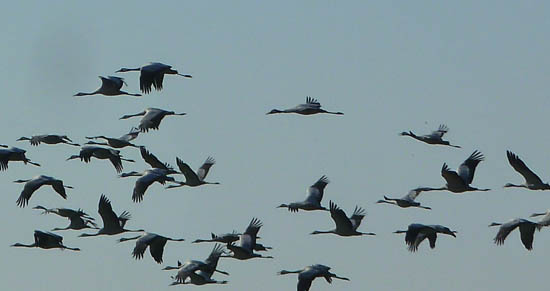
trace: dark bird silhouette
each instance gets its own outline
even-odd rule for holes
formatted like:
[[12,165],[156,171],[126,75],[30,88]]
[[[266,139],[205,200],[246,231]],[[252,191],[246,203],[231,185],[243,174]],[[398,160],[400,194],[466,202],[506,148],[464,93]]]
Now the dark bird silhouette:
[[16,140],[19,141],[29,141],[31,145],[36,146],[37,146],[42,143],[49,144],[49,145],[60,144],[66,144],[74,146],[80,146],[79,144],[73,143],[73,141],[66,135],[58,135],[48,134],[46,135],[35,135],[30,137],[22,137]]
[[321,104],[315,99],[311,97],[307,96],[305,104],[301,104],[289,109],[282,110],[274,109],[266,114],[290,113],[294,113],[302,115],[311,115],[321,113],[340,115],[345,114],[341,112],[333,112],[327,111],[321,108]]
[[494,239],[495,244],[502,245],[507,237],[514,229],[519,228],[521,241],[527,250],[532,250],[533,246],[534,234],[535,230],[539,230],[544,226],[540,224],[525,219],[517,218],[503,224],[495,222],[491,223],[488,227],[496,226],[500,226],[499,230],[497,234]]
[[510,164],[514,169],[524,177],[525,183],[520,185],[516,185],[511,183],[507,183],[504,187],[519,187],[526,188],[532,190],[550,190],[550,185],[542,181],[534,172],[530,170],[522,160],[515,154],[510,151],[507,151],[507,157]]
[[153,62],[146,64],[139,68],[135,68],[131,69],[127,68],[122,68],[115,72],[121,72],[140,71],[140,90],[145,94],[151,93],[151,87],[154,87],[158,91],[162,90],[163,86],[163,79],[165,74],[178,75],[187,78],[192,78],[192,76],[187,74],[181,74],[176,70],[172,69],[172,66],[156,62]]
[[34,244],[28,244],[16,243],[10,246],[15,247],[23,247],[32,248],[36,247],[46,249],[50,249],[54,248],[65,249],[76,251],[80,251],[80,248],[73,248],[65,246],[62,243],[63,238],[56,234],[49,232],[43,232],[35,229],[34,234]]
[[75,230],[79,230],[87,228],[98,229],[94,218],[90,216],[81,209],[76,210],[65,208],[56,208],[48,209],[42,206],[39,205],[32,208],[34,209],[43,210],[42,214],[46,214],[53,213],[61,217],[64,217],[70,220],[70,224],[65,228],[55,228],[51,231],[69,230],[70,229]]
[[415,139],[428,144],[435,145],[443,145],[452,147],[457,148],[462,148],[459,146],[455,145],[451,145],[449,141],[446,141],[442,139],[445,133],[446,134],[447,133],[449,129],[446,125],[443,124],[439,126],[438,130],[436,130],[429,134],[419,136],[413,133],[412,131],[399,133],[402,136],[409,136]]
[[14,147],[10,147],[12,148],[4,149],[0,149],[0,171],[3,171],[8,169],[8,162],[11,161],[21,161],[25,164],[29,163],[30,164],[36,166],[40,166],[40,164],[33,162],[25,156],[26,150]]
[[451,230],[447,227],[440,225],[426,225],[415,223],[409,225],[407,231],[400,230],[393,232],[397,234],[406,233],[405,240],[406,243],[410,252],[416,252],[420,244],[427,238],[428,238],[430,244],[430,248],[434,249],[437,237],[437,233],[447,234],[456,237],[457,232]]
[[138,127],[141,132],[147,132],[150,130],[158,130],[161,122],[165,116],[172,116],[170,115],[181,116],[186,115],[186,113],[176,113],[173,111],[168,111],[156,108],[148,108],[143,111],[135,114],[124,115],[119,119],[127,119],[132,117],[143,116],[140,121]]
[[25,183],[22,191],[17,201],[17,205],[20,207],[25,207],[30,199],[33,193],[41,187],[45,185],[51,186],[62,198],[67,199],[65,188],[73,189],[73,187],[71,186],[64,185],[62,180],[57,179],[47,176],[41,175],[35,177],[31,179],[23,180],[17,180],[13,183]]
[[166,245],[167,241],[175,241],[180,242],[185,240],[183,239],[175,239],[167,237],[162,236],[154,233],[149,233],[147,232],[143,234],[138,236],[127,238],[123,238],[119,239],[119,242],[123,242],[132,240],[136,240],[136,244],[134,249],[132,253],[134,258],[137,260],[142,259],[148,246],[151,254],[155,261],[159,264],[163,262],[163,258],[162,258],[165,245]]
[[185,176],[186,180],[185,182],[178,181],[174,182],[179,185],[170,185],[167,187],[168,189],[186,186],[194,187],[207,184],[221,184],[218,182],[208,182],[204,180],[208,174],[210,169],[215,163],[215,159],[209,156],[197,171],[196,173],[191,169],[189,165],[185,163],[180,159],[176,158],[177,165],[183,175]]
[[101,94],[101,95],[110,96],[127,95],[136,97],[143,96],[140,94],[134,94],[130,93],[120,90],[123,86],[123,85],[127,85],[123,78],[112,76],[105,77],[99,76],[102,83],[101,87],[95,91],[90,93],[86,93],[80,92],[74,95],[76,97],[92,95]]
[[356,206],[354,212],[352,216],[348,218],[344,211],[331,201],[329,201],[330,211],[331,217],[335,223],[336,228],[332,230],[326,231],[315,231],[310,234],[325,234],[330,233],[335,234],[341,236],[354,236],[371,235],[375,235],[375,233],[368,233],[358,232],[357,230],[366,214],[366,212],[360,207]]
[[338,276],[335,274],[330,272],[330,267],[323,265],[319,264],[315,264],[304,268],[304,269],[293,271],[282,270],[276,274],[281,275],[298,273],[298,278],[297,291],[309,291],[311,287],[312,283],[315,278],[324,278],[330,285],[333,278],[342,280],[351,281],[347,278]]
[[122,161],[135,162],[134,160],[126,159],[121,156],[119,150],[112,149],[99,147],[95,146],[85,146],[81,148],[79,155],[71,155],[67,160],[77,159],[78,158],[86,163],[90,162],[92,157],[99,159],[109,159],[119,174],[123,169]]
[[288,208],[288,210],[292,212],[296,212],[300,209],[308,211],[315,210],[324,210],[328,211],[328,209],[320,204],[323,197],[325,187],[330,181],[324,174],[318,181],[309,187],[308,186],[306,199],[304,201],[294,202],[287,204],[282,204],[277,207],[280,208]]
[[421,208],[429,210],[431,210],[431,208],[430,207],[422,206],[419,202],[415,201],[415,200],[422,191],[422,190],[418,188],[416,189],[410,190],[407,195],[406,195],[401,198],[389,198],[386,196],[384,196],[384,200],[378,200],[377,203],[384,203],[389,204],[396,205],[403,208],[414,207]]

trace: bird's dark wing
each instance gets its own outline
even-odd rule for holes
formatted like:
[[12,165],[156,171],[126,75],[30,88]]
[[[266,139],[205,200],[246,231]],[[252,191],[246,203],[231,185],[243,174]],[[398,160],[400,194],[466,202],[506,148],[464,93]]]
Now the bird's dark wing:
[[510,164],[514,169],[515,170],[523,176],[526,182],[526,184],[530,185],[537,184],[543,184],[542,180],[533,172],[529,169],[523,161],[515,154],[510,151],[507,151],[507,157]]
[[155,261],[159,264],[163,262],[163,258],[162,260],[164,248],[167,242],[165,238],[159,237],[158,237],[150,244],[149,248],[151,256],[153,257]]
[[188,184],[197,184],[201,181],[195,172],[191,169],[189,165],[185,163],[180,159],[176,158],[177,165],[181,172],[185,176],[187,185]]
[[152,72],[145,70],[141,70],[140,79],[140,90],[145,94],[147,94],[151,92],[151,88],[153,84],[155,76]]
[[111,203],[109,199],[104,195],[102,194],[100,198],[98,209],[99,209],[98,212],[103,220],[104,228],[115,229],[120,228],[119,218],[117,217],[115,212],[112,209]]
[[308,188],[307,193],[308,194],[306,198],[307,201],[317,202],[320,203],[322,199],[324,194],[324,190],[327,184],[331,181],[327,178],[324,174],[320,179]]
[[476,168],[479,163],[484,160],[484,157],[482,153],[476,150],[461,164],[458,170],[458,174],[463,180],[466,184],[471,184],[473,180],[475,171]]
[[454,171],[450,170],[450,169],[446,163],[444,163],[441,170],[441,174],[446,181],[448,185],[460,185],[465,186],[465,181]]
[[356,206],[353,214],[350,218],[350,220],[354,229],[357,229],[361,223],[361,222],[366,215],[366,211],[362,208],[358,206]]
[[208,173],[210,168],[215,164],[215,162],[214,158],[210,157],[209,156],[198,170],[197,172],[197,176],[199,180],[204,181]]
[[143,159],[143,160],[153,168],[165,169],[166,170],[172,169],[171,166],[170,166],[166,163],[161,162],[155,155],[150,152],[144,147],[140,147],[140,152]]
[[532,248],[534,237],[534,233],[536,228],[536,224],[532,223],[524,223],[519,226],[519,228],[521,239],[521,240],[523,244],[527,250],[532,250]]
[[65,189],[63,185],[63,182],[59,181],[60,182],[55,182],[52,184],[52,188],[62,197],[65,199],[67,199],[67,197]]
[[352,231],[353,229],[353,225],[351,221],[347,216],[344,211],[331,201],[329,203],[331,216],[335,223],[337,229],[347,230]]

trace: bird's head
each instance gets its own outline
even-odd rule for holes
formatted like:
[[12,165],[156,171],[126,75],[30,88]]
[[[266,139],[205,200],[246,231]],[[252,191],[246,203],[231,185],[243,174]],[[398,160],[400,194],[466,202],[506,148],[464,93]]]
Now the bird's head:
[[496,226],[500,226],[501,224],[502,223],[498,223],[494,222],[490,224],[489,227]]
[[67,157],[67,161],[70,160],[80,158],[80,155],[73,155],[68,158]]
[[289,207],[288,204],[282,204],[278,206],[276,207],[278,208],[285,208]]
[[130,69],[126,68],[122,68],[114,72],[116,73],[123,72],[127,72],[132,70]]
[[277,109],[274,109],[269,112],[265,114],[267,115],[279,113],[282,113],[282,111]]

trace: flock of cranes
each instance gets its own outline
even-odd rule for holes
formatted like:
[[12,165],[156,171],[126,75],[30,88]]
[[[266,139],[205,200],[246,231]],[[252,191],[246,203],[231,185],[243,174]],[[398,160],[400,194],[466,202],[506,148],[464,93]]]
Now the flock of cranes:
[[[179,157],[175,157],[176,168],[160,160],[143,145],[135,144],[134,140],[151,130],[158,130],[161,122],[165,116],[182,116],[187,114],[155,108],[148,108],[141,112],[120,117],[124,119],[141,116],[139,124],[121,137],[86,136],[87,142],[80,145],[65,135],[37,135],[29,137],[21,137],[16,141],[29,141],[32,146],[62,144],[81,147],[78,154],[70,156],[67,160],[79,159],[87,164],[93,159],[110,161],[120,178],[136,177],[131,199],[135,203],[143,202],[147,190],[155,181],[169,189],[221,184],[205,180],[216,160],[209,155],[202,165],[195,171]],[[196,285],[215,284],[227,284],[228,280],[217,280],[213,278],[215,273],[230,275],[218,269],[219,258],[232,258],[238,260],[246,260],[258,258],[273,259],[270,255],[261,254],[273,248],[260,243],[258,234],[263,225],[260,219],[253,217],[243,233],[212,234],[210,239],[196,239],[191,243],[216,243],[205,261],[191,260],[182,263],[178,261],[176,266],[166,266],[163,270],[177,270],[171,285],[192,284]],[[132,256],[137,260],[144,258],[147,247],[155,262],[162,264],[164,249],[168,242],[183,242],[184,238],[172,238],[140,229],[133,230],[125,228],[131,217],[130,212],[124,211],[117,215],[106,195],[100,194],[98,210],[102,223],[100,228],[94,218],[81,209],[76,210],[65,208],[48,208],[38,205],[32,208],[47,214],[55,214],[69,220],[70,224],[64,228],[55,227],[51,231],[92,229],[95,233],[81,233],[80,237],[119,235],[128,232],[139,232],[136,236],[119,238],[118,242],[136,241]],[[325,174],[308,188],[304,201],[285,203],[278,206],[291,212],[306,211],[327,211],[334,222],[335,229],[311,232],[311,234],[332,234],[340,236],[375,236],[373,232],[361,232],[359,228],[366,215],[366,211],[357,205],[350,217],[331,199],[326,207],[322,205],[325,189],[330,182]],[[435,191],[448,191],[455,193],[491,190],[472,186],[476,168],[484,159],[484,155],[476,150],[454,171],[444,162],[440,174],[447,183],[441,187],[420,187],[411,190],[401,198],[390,198],[386,196],[377,204],[390,204],[403,208],[420,208],[426,210],[433,209],[416,201],[422,192]],[[500,245],[514,229],[519,228],[521,240],[527,251],[533,248],[534,231],[550,225],[550,211],[543,213],[534,213],[531,217],[544,216],[537,222],[519,218],[503,223],[494,222],[488,226],[500,226],[493,243]],[[406,230],[396,230],[395,234],[405,234],[405,244],[410,252],[416,252],[423,241],[427,239],[431,248],[435,248],[438,233],[456,237],[458,232],[439,224],[430,225],[411,223]],[[178,75],[188,79],[193,76],[179,73],[170,66],[159,63],[151,63],[135,69],[122,68],[116,72],[140,71],[140,89],[143,94],[149,94],[153,89],[162,90],[164,74]],[[68,198],[66,189],[74,189],[61,180],[49,176],[41,175],[30,179],[21,179],[13,182],[25,184],[16,203],[19,207],[26,207],[34,193],[47,184],[64,199]],[[278,275],[298,273],[297,291],[310,291],[313,279],[321,277],[331,284],[332,279],[350,280],[330,272],[331,268],[319,263],[294,271],[281,270]],[[519,185],[508,183],[503,187],[519,187],[531,190],[550,190],[550,185],[544,182],[514,153],[507,151],[507,157],[512,168],[524,177],[525,183]],[[56,248],[77,251],[81,249],[64,246],[61,235],[50,232],[35,230],[33,244],[14,243],[13,247],[36,247],[46,249]],[[99,94],[110,96],[126,95],[138,97],[143,95],[130,93],[120,90],[126,83],[122,77],[100,77],[103,85],[92,93],[78,93],[73,96],[83,96]],[[285,110],[274,109],[266,114],[291,113],[303,115],[322,114],[344,115],[340,112],[325,111],[317,100],[308,96],[305,103]],[[0,171],[8,170],[8,163],[18,161],[36,166],[41,166],[27,157],[24,149],[0,144]],[[442,139],[449,129],[446,125],[441,125],[438,129],[427,135],[416,135],[411,131],[399,133],[427,144],[462,148]],[[134,163],[134,160],[123,157],[121,151],[127,147],[139,149],[141,157],[152,168],[141,171],[123,172],[123,163]],[[175,175],[183,176],[184,180],[179,180]]]

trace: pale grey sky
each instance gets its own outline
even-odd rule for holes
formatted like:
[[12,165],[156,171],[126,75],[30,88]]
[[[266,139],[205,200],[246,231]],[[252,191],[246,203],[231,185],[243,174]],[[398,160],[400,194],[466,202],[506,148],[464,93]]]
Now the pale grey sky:
[[[231,281],[227,286],[201,286],[200,290],[295,290],[297,276],[275,276],[280,269],[297,269],[316,262],[332,266],[335,273],[352,278],[350,282],[335,281],[331,287],[322,280],[315,281],[311,290],[508,290],[531,289],[547,285],[543,271],[547,264],[549,231],[536,232],[533,252],[525,251],[515,231],[501,247],[491,242],[498,229],[487,228],[488,223],[526,216],[550,208],[548,193],[501,189],[506,182],[522,183],[523,179],[507,164],[505,150],[513,150],[547,182],[550,178],[547,127],[549,99],[548,80],[550,73],[549,4],[542,1],[462,1],[455,3],[436,1],[280,1],[270,4],[247,1],[135,1],[129,2],[11,1],[3,6],[0,78],[3,82],[3,132],[0,143],[28,149],[28,157],[44,165],[39,168],[11,162],[8,171],[0,173],[3,234],[0,238],[2,285],[4,290],[168,290],[187,287],[168,287],[172,273],[166,272],[147,255],[141,262],[131,258],[132,243],[116,244],[117,237],[77,238],[78,232],[63,232],[65,245],[82,248],[81,253],[9,248],[14,242],[31,242],[33,229],[47,230],[69,224],[61,217],[40,215],[32,206],[82,208],[98,220],[97,205],[101,192],[111,198],[115,212],[129,210],[133,217],[127,228],[143,228],[160,234],[188,239],[182,243],[168,243],[164,255],[165,263],[172,265],[178,260],[205,259],[214,245],[188,243],[213,232],[243,231],[253,216],[265,222],[260,232],[263,244],[273,246],[274,260],[222,260],[218,266],[232,276],[215,275],[217,279]],[[96,160],[89,164],[64,160],[79,149],[64,145],[32,147],[15,139],[35,134],[62,133],[82,143],[86,135],[120,136],[139,120],[117,120],[120,116],[141,111],[148,106],[186,112],[189,116],[165,118],[160,129],[140,136],[135,143],[145,145],[161,159],[174,164],[177,155],[196,169],[210,154],[219,162],[210,170],[209,179],[223,184],[166,191],[155,183],[140,204],[130,201],[134,179],[118,179],[110,163]],[[136,67],[150,61],[161,61],[195,77],[190,80],[166,75],[163,90],[140,98],[72,97],[76,92],[94,90],[101,85],[97,75],[113,75],[120,67]],[[306,188],[324,174],[332,181],[326,188],[324,206],[332,199],[348,213],[358,204],[369,212],[360,229],[377,233],[376,237],[309,236],[310,232],[334,227],[328,213],[310,212],[290,213],[275,206],[304,198]],[[445,185],[439,171],[444,161],[454,169],[477,148],[487,157],[477,168],[474,186],[495,189],[489,192],[458,195],[442,192],[422,193],[419,200],[434,210],[404,209],[374,203],[384,195],[401,196],[413,187]],[[445,225],[459,232],[457,238],[439,237],[435,251],[423,244],[415,255],[407,251],[403,237],[391,233],[413,222]],[[49,189],[41,189],[23,210],[14,204],[23,186],[11,182],[41,174],[54,176],[75,187],[64,201]],[[343,111],[345,116],[319,116],[265,115],[270,109],[290,107],[303,102],[306,95],[316,97],[327,110]],[[448,140],[464,147],[460,149],[430,146],[396,135],[404,129],[426,134],[443,122],[449,126]],[[122,154],[139,162],[124,167],[126,171],[146,169],[136,149],[125,149]],[[125,73],[129,93],[139,90],[138,73]]]

